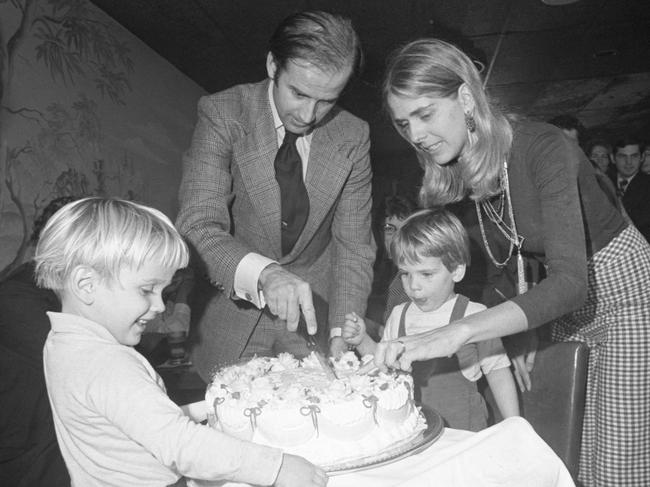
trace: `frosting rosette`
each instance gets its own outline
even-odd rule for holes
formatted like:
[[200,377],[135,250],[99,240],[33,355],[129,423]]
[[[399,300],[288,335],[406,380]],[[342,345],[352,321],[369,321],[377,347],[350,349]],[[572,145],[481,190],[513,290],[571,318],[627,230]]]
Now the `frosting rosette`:
[[277,357],[256,357],[244,363],[223,368],[215,374],[211,385],[206,392],[209,424],[239,438],[282,448],[287,452],[302,456],[319,465],[325,465],[356,458],[367,457],[421,432],[426,426],[413,402],[412,378],[402,373],[360,375],[356,373],[362,363],[351,351],[332,361],[338,378],[330,381],[317,358],[312,354],[299,361],[290,354],[281,354]]

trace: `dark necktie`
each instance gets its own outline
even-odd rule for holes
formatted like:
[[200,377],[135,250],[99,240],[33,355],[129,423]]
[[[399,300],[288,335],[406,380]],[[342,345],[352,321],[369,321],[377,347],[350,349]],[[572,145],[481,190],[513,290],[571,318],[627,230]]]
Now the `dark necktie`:
[[618,193],[619,197],[621,197],[623,196],[625,191],[628,184],[628,180],[626,179],[621,179],[619,182]]
[[281,228],[282,250],[284,256],[291,251],[304,227],[309,213],[309,201],[302,175],[302,163],[296,147],[297,134],[286,131],[282,145],[279,149],[274,162],[276,178],[280,188],[281,202]]

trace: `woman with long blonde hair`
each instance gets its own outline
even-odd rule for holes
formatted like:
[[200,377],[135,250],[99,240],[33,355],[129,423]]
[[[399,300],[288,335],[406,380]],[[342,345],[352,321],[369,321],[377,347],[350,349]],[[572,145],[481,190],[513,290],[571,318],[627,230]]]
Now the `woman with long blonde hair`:
[[[383,86],[384,99],[395,128],[415,149],[425,172],[420,198],[425,206],[439,206],[467,199],[474,200],[481,234],[480,240],[489,264],[498,270],[516,263],[518,289],[504,302],[439,329],[378,345],[375,360],[378,366],[409,368],[412,361],[453,355],[463,344],[523,332],[551,322],[554,341],[582,340],[590,346],[589,376],[579,474],[583,486],[650,486],[650,268],[650,246],[633,226],[629,226],[598,186],[591,164],[576,144],[565,137],[558,128],[542,123],[510,120],[489,101],[478,72],[469,57],[452,45],[436,39],[421,39],[399,49],[391,56]],[[524,258],[539,260],[546,267],[546,277],[528,290],[523,267]]]

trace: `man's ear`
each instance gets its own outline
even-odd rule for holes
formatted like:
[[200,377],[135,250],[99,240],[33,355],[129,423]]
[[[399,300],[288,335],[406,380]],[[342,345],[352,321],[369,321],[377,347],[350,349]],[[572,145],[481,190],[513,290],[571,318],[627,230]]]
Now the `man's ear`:
[[267,72],[267,73],[270,79],[275,79],[277,72],[278,67],[274,57],[272,53],[268,51],[266,64]]
[[92,267],[86,266],[77,266],[72,270],[70,281],[70,290],[82,303],[89,305],[93,303],[95,298],[95,294],[101,277]]
[[463,109],[464,113],[473,114],[475,107],[475,103],[474,98],[468,87],[465,83],[462,83],[458,90],[458,98],[460,102]]
[[456,267],[451,274],[452,274],[452,278],[453,282],[457,283],[461,281],[463,278],[465,274],[466,270],[466,265],[464,264],[460,264],[456,266]]

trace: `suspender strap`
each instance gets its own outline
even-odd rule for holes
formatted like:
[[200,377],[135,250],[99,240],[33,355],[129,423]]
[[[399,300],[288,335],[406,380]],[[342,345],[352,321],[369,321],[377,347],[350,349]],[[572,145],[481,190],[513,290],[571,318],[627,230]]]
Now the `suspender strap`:
[[411,300],[405,304],[400,317],[400,320],[398,332],[398,338],[406,336],[405,327],[405,319],[406,313],[411,304]]
[[459,294],[458,296],[450,317],[450,323],[462,319],[465,315],[467,307],[469,303],[469,298],[463,295]]
[[[450,323],[462,319],[465,315],[467,307],[469,303],[469,298],[463,295],[459,294],[457,298],[451,313],[450,319]],[[406,313],[412,302],[410,301],[405,304],[400,317],[398,333],[398,338],[401,337],[406,336],[405,325],[405,319]]]

